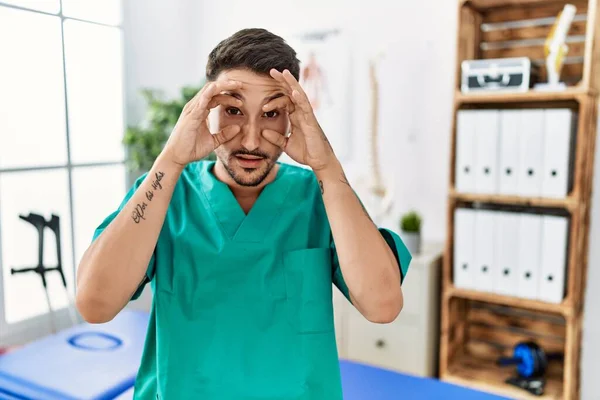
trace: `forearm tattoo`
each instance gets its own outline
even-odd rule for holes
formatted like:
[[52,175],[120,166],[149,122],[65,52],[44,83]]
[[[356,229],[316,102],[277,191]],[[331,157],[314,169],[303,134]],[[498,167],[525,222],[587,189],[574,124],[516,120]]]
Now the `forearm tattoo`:
[[164,176],[163,172],[160,171],[155,173],[155,177],[152,181],[152,190],[146,191],[145,196],[148,201],[148,203],[144,202],[138,203],[132,213],[132,218],[135,223],[138,224],[143,220],[145,220],[145,213],[149,203],[150,203],[154,197],[154,192],[163,188],[160,182]]
[[317,120],[317,125],[318,125],[321,132],[323,141],[327,144],[331,151],[332,150],[333,150],[332,146],[325,134],[319,122]]

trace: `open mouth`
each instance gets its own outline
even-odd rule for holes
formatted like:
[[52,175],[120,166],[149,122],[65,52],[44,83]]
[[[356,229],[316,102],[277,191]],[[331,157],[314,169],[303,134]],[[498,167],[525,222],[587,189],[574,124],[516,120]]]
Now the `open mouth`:
[[240,166],[244,168],[255,168],[259,166],[264,159],[264,157],[254,155],[244,154],[238,154],[234,156]]

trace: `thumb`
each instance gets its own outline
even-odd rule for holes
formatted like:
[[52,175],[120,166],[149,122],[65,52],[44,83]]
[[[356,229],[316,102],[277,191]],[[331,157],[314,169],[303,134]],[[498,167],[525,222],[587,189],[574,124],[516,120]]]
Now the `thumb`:
[[240,126],[236,125],[229,125],[220,131],[215,134],[213,134],[213,138],[215,142],[215,148],[219,147],[220,145],[225,143],[233,139],[240,131]]
[[262,131],[262,136],[268,141],[273,144],[285,150],[288,141],[287,137],[283,135],[283,134],[273,130],[266,129]]

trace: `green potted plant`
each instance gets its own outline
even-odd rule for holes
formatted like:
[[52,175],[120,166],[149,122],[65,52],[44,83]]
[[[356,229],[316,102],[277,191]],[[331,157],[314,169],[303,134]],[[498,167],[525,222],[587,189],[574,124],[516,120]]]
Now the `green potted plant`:
[[402,215],[400,224],[401,232],[401,237],[411,254],[419,254],[421,250],[421,233],[422,217],[415,211],[411,211]]
[[[185,105],[189,102],[204,85],[195,86],[186,86],[181,89],[178,97],[166,100],[160,91],[149,89],[143,89],[141,93],[147,104],[146,118],[138,125],[128,127],[123,138],[123,143],[126,147],[128,155],[128,168],[131,173],[138,176],[148,171],[162,150]],[[212,153],[206,158],[214,160],[216,156]]]

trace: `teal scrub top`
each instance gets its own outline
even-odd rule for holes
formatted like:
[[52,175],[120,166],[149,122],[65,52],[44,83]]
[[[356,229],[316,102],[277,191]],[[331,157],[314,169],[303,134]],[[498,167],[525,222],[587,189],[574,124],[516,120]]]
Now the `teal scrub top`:
[[[214,161],[200,161],[187,165],[177,183],[146,276],[146,282],[150,282],[154,293],[145,346],[135,385],[135,400],[197,400],[201,399],[234,400],[332,400],[343,399],[335,335],[332,299],[332,282],[349,301],[348,290],[341,271],[319,186],[313,171],[282,163],[273,182],[265,187],[247,216],[227,185],[215,178],[213,171]],[[397,257],[403,280],[412,257],[399,236],[385,228],[379,230]],[[117,210],[105,219],[93,235],[97,238],[144,180],[143,176],[138,179]],[[133,298],[141,293],[143,284]]]

